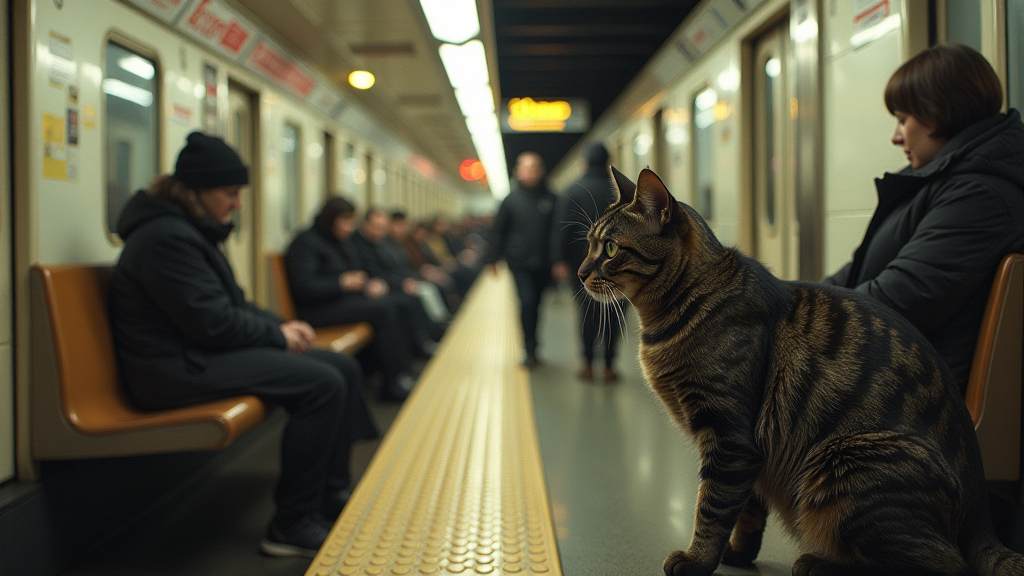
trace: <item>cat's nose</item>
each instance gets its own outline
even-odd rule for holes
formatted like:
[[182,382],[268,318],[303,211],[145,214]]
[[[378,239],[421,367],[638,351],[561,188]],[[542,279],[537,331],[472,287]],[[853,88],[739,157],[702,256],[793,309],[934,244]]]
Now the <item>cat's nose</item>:
[[581,265],[578,270],[578,276],[581,282],[585,283],[586,280],[589,276],[593,269],[593,264],[588,260],[584,261]]

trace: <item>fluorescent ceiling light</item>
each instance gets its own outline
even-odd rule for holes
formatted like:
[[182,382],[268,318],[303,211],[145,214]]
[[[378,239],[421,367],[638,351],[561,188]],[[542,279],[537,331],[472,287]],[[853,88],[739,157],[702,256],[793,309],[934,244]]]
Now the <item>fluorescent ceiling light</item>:
[[152,92],[126,83],[120,80],[108,78],[104,80],[102,86],[103,90],[106,94],[130,101],[144,107],[148,107],[152,105],[154,100],[154,96]]
[[471,134],[484,133],[499,133],[499,128],[497,118],[493,113],[466,117],[467,128]]
[[439,40],[456,44],[461,44],[477,36],[480,31],[478,14],[475,0],[419,0],[433,36]]
[[155,74],[155,68],[150,62],[136,55],[130,55],[118,59],[117,63],[119,67],[146,80],[151,80]]
[[486,86],[489,82],[489,77],[483,44],[478,40],[473,40],[460,46],[449,44],[442,44],[439,48],[439,53],[452,87],[457,89],[481,87]]
[[490,85],[481,87],[458,89],[454,91],[457,101],[464,116],[470,117],[485,114],[493,114],[495,110],[493,95]]

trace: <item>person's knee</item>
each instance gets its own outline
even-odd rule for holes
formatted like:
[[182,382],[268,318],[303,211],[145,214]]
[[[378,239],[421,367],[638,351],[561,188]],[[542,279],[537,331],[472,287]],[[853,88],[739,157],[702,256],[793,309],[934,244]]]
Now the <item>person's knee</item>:
[[301,407],[334,405],[339,409],[347,402],[350,387],[343,373],[336,367],[325,361],[309,358],[310,364],[314,364],[300,377],[296,376],[295,389],[301,396],[298,403]]

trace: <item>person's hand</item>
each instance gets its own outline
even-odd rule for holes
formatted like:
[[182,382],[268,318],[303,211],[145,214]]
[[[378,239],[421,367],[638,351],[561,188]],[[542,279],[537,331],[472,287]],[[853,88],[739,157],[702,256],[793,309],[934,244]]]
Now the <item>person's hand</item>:
[[419,281],[413,278],[407,278],[403,280],[402,289],[405,293],[409,295],[416,296],[418,292]]
[[551,271],[552,277],[556,280],[562,280],[569,277],[570,273],[568,265],[565,261],[558,261],[553,263]]
[[356,270],[352,270],[342,273],[339,277],[339,284],[342,290],[346,292],[357,292],[365,289],[368,279],[368,274],[364,271]]
[[387,283],[383,280],[379,278],[373,278],[368,281],[363,291],[366,296],[372,299],[377,299],[387,294],[389,290]]
[[424,264],[420,267],[419,271],[422,277],[427,280],[440,285],[448,284],[450,278],[449,275],[439,268],[430,264]]
[[287,346],[287,350],[296,353],[304,353],[310,349],[315,338],[315,331],[308,323],[298,320],[293,320],[282,323],[279,327],[286,340]]

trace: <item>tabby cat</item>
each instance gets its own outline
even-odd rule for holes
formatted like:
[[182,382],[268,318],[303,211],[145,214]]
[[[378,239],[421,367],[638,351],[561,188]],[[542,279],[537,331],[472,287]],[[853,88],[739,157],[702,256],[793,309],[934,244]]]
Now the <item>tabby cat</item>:
[[851,291],[810,283],[780,281],[758,262],[721,245],[695,210],[675,200],[655,173],[643,169],[635,185],[612,168],[619,197],[589,230],[589,255],[578,271],[590,295],[603,302],[626,298],[635,306],[641,321],[640,356],[645,377],[677,422],[693,436],[701,461],[694,533],[688,550],[671,553],[663,567],[668,576],[710,575],[720,563],[749,566],[758,553],[769,509],[775,511],[805,553],[793,564],[794,575],[899,574],[937,574],[1024,575],[1024,557],[1001,546],[993,534],[988,513],[981,456],[971,419],[952,377],[925,338],[896,313]]

